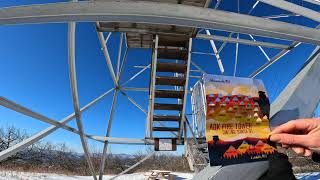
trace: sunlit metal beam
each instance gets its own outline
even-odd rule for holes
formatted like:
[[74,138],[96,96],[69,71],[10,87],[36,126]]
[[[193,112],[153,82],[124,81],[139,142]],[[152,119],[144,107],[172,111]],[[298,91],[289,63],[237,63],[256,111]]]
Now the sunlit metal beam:
[[320,7],[320,0],[302,0],[313,4],[319,5]]
[[288,45],[278,44],[266,42],[259,41],[253,40],[241,39],[228,37],[213,35],[198,34],[196,37],[196,38],[208,40],[212,40],[225,42],[232,43],[237,43],[254,46],[261,46],[270,48],[281,49],[285,49],[289,48]]
[[[18,143],[12,146],[7,149],[0,152],[0,162],[5,159],[11,156],[24,149],[43,138],[52,133],[59,128],[59,125],[55,124],[54,125],[47,128]],[[83,112],[85,111],[101,100],[111,92],[114,90],[113,88],[99,96],[89,103],[83,107],[80,111]],[[75,116],[74,112],[59,121],[62,125],[66,126],[66,123],[70,122]],[[1,97],[1,106],[2,105],[9,108],[2,103],[4,102],[8,103],[7,99],[6,101],[2,101],[5,98]],[[21,113],[28,115],[22,112],[20,112],[20,113]],[[13,109],[11,109],[15,111],[17,110]],[[18,109],[22,109],[21,107]]]
[[303,16],[318,22],[320,22],[320,13],[318,12],[304,7],[284,0],[259,0],[260,2],[265,3],[278,8]]
[[80,134],[80,139],[88,165],[90,171],[94,179],[95,180],[97,179],[95,173],[94,167],[91,158],[88,146],[86,137],[85,137],[83,128],[82,119],[79,102],[77,86],[76,70],[75,63],[75,37],[76,23],[74,22],[69,22],[68,25],[68,55],[69,73],[71,89],[72,93],[72,97],[75,114],[76,121]]
[[320,45],[320,31],[303,26],[297,25],[246,15],[203,8],[184,5],[141,1],[106,1],[102,2],[90,1],[83,1],[79,2],[57,3],[4,8],[0,9],[0,25],[11,24],[44,23],[48,22],[85,21],[93,22],[100,21],[125,22],[132,22],[158,24],[166,24],[182,26],[189,26],[202,28],[222,30],[244,34],[251,34],[259,36],[263,36],[273,38],[291,40]]
[[[114,115],[116,103],[117,103],[118,95],[118,90],[115,90],[114,93],[111,108],[109,116],[107,128],[106,132],[106,136],[104,137],[110,137],[111,129]],[[107,154],[109,143],[108,145],[108,141],[107,140],[104,144],[101,160],[99,168],[99,180],[102,180],[103,178],[103,177],[105,166]]]
[[[210,43],[216,58],[218,65],[218,66],[220,70],[221,74],[224,74],[224,69],[220,55],[214,42],[213,39],[209,39]],[[210,36],[211,36],[211,34],[209,30],[206,30],[207,37]],[[198,35],[203,37],[206,36],[202,34]]]

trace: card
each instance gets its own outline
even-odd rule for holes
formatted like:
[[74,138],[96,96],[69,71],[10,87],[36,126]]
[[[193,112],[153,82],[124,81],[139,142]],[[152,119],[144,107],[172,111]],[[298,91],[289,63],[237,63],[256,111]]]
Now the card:
[[208,144],[209,156],[211,166],[236,164],[250,162],[266,160],[268,157],[276,152],[276,148],[268,142],[269,132],[270,134],[269,122],[270,102],[266,91],[263,82],[260,80],[255,79],[214,75],[204,75],[204,81],[206,100],[206,140]]

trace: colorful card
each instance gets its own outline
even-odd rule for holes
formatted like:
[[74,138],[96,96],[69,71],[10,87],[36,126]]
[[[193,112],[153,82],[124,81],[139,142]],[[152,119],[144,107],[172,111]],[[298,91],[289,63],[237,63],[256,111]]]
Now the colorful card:
[[257,79],[212,75],[205,75],[204,80],[206,100],[206,139],[208,144],[210,164],[211,166],[235,164],[265,160],[270,155],[275,153],[276,149],[268,141],[268,137],[270,132],[269,123],[269,116],[270,106],[269,99],[262,81]]

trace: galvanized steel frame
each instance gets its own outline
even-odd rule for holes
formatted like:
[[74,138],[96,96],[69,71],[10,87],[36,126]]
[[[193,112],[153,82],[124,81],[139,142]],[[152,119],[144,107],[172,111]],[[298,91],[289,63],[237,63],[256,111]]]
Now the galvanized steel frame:
[[[134,99],[127,95],[124,91],[148,91],[149,89],[134,87],[122,87],[148,69],[150,65],[146,67],[120,86],[119,82],[127,59],[128,49],[126,44],[124,56],[121,64],[122,44],[125,34],[121,34],[117,61],[116,74],[113,68],[106,43],[112,34],[110,32],[106,39],[102,31],[97,33],[107,65],[115,87],[104,93],[80,109],[77,89],[77,85],[75,67],[75,29],[76,21],[83,21],[94,22],[103,21],[134,22],[158,24],[171,24],[183,26],[222,30],[236,33],[248,34],[253,41],[232,38],[232,33],[228,37],[208,36],[198,35],[198,37],[211,40],[211,44],[214,44],[213,39],[224,41],[223,45],[213,54],[217,56],[222,50],[227,42],[242,43],[253,45],[257,45],[261,51],[269,61],[249,76],[254,77],[303,42],[320,45],[320,33],[318,30],[302,26],[279,22],[263,18],[209,9],[180,5],[170,5],[161,3],[149,2],[127,2],[123,1],[119,2],[114,1],[104,2],[92,2],[86,1],[82,2],[54,3],[49,4],[2,8],[0,10],[0,25],[39,23],[69,22],[68,41],[68,45],[69,54],[68,58],[73,102],[75,112],[59,121],[53,120],[9,100],[2,97],[0,99],[0,105],[34,118],[53,125],[6,150],[0,152],[0,161],[5,159],[50,134],[59,128],[62,128],[74,133],[79,134],[89,167],[94,179],[96,178],[86,140],[91,139],[105,143],[104,152],[100,167],[100,174],[99,179],[102,179],[108,143],[127,144],[153,144],[152,135],[152,114],[149,114],[146,123],[146,139],[118,138],[110,137],[112,118],[118,92],[127,97],[129,101],[143,112],[147,113]],[[84,133],[83,128],[81,114],[106,96],[114,90],[114,99],[112,105],[107,132],[105,137],[90,135]],[[311,19],[320,23],[319,13],[286,1],[268,0],[260,0],[255,3],[248,14],[250,14],[260,1]],[[259,42],[254,39],[252,35],[262,36],[295,41],[291,45],[287,46],[264,42]],[[270,59],[261,46],[283,49],[280,53]],[[66,125],[70,121],[76,117],[78,130]],[[183,106],[182,117],[184,117],[188,87],[186,82],[185,91],[185,98],[183,102]],[[189,77],[190,62],[201,72],[206,73],[202,69],[189,59],[187,81]],[[312,3],[318,4],[318,0],[305,0]],[[193,121],[193,128],[197,126],[195,118]],[[189,44],[189,58],[191,58],[191,48]],[[222,74],[224,72],[222,62],[220,66]],[[185,118],[181,123],[181,127],[185,126]],[[187,135],[186,128],[180,128],[185,131],[185,139]],[[221,0],[215,6],[216,10],[221,2]],[[154,88],[154,80],[153,80],[150,88]],[[207,1],[206,6],[207,8],[211,1]],[[196,100],[191,95],[192,103]],[[153,67],[155,64],[155,58],[153,58]],[[151,93],[151,102],[154,97]],[[245,22],[241,19],[247,19]],[[192,133],[196,132],[194,128]],[[179,135],[181,138],[182,131]]]

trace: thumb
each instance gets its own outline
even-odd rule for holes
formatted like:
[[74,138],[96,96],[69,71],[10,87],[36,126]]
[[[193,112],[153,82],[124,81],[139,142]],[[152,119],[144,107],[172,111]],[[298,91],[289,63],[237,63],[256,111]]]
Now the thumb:
[[271,135],[270,140],[278,143],[290,145],[297,145],[305,147],[314,147],[315,145],[313,138],[307,135],[297,135],[282,133],[278,134],[275,134]]

